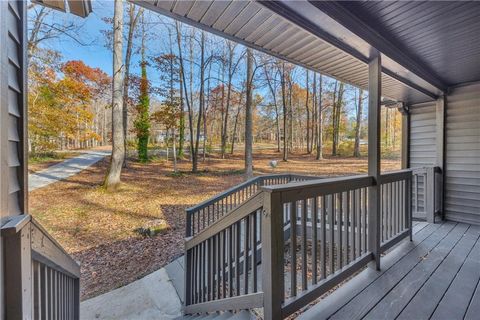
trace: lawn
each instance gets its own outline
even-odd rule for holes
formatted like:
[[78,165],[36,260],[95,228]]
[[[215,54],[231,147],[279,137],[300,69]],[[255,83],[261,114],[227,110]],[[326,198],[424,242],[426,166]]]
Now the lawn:
[[[182,254],[185,228],[185,208],[196,204],[230,187],[243,181],[243,154],[236,154],[224,160],[214,156],[200,163],[200,172],[196,174],[189,173],[190,165],[189,161],[179,161],[180,174],[172,174],[172,163],[157,159],[145,165],[130,160],[122,175],[123,185],[118,193],[108,193],[101,187],[108,164],[107,159],[69,179],[31,192],[29,200],[31,213],[81,264],[82,299],[92,297],[129,283],[160,268]],[[254,168],[255,174],[290,172],[320,175],[341,175],[367,172],[367,158],[329,158],[316,162],[313,156],[302,154],[291,155],[288,162],[279,161],[278,168],[271,169],[268,162],[273,159],[280,160],[281,154],[268,150],[257,151],[254,160]],[[159,234],[153,237],[144,237],[134,230],[147,227],[159,230]],[[399,168],[399,162],[395,160],[386,160],[381,162],[385,170],[394,170]]]

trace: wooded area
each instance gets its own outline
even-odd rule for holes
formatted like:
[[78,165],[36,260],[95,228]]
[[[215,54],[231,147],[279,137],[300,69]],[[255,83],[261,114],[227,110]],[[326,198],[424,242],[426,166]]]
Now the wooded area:
[[[314,154],[319,161],[325,154],[360,157],[366,141],[366,113],[363,109],[368,97],[367,93],[350,85],[252,50],[248,50],[243,46],[171,20],[146,12],[132,4],[116,0],[114,18],[103,18],[108,27],[101,36],[106,48],[112,52],[114,65],[113,78],[98,68],[92,68],[82,61],[64,61],[59,52],[46,45],[50,39],[66,37],[79,39],[79,45],[90,45],[82,42],[81,27],[75,21],[61,24],[54,22],[51,9],[30,5],[29,51],[30,61],[29,128],[30,132],[29,149],[32,154],[55,150],[86,148],[108,144],[113,144],[112,166],[109,175],[115,173],[119,179],[127,149],[135,147],[138,159],[143,162],[148,161],[152,148],[163,148],[176,164],[177,157],[190,159],[192,172],[198,171],[198,162],[203,161],[213,152],[218,152],[223,159],[243,145],[245,149],[246,176],[252,176],[251,156],[253,144],[260,142],[272,145],[287,162],[291,152]],[[382,108],[382,144],[384,156],[398,156],[401,136],[401,117],[395,108]]]

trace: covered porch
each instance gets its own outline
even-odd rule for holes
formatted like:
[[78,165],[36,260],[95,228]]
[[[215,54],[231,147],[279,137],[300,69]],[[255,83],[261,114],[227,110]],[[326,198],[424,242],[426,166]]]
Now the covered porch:
[[[477,315],[480,297],[479,274],[480,198],[480,42],[479,3],[465,3],[266,1],[131,1],[141,6],[291,62],[368,90],[368,175],[328,178],[290,175],[258,177],[187,210],[184,270],[184,313],[193,317],[210,318],[242,315],[255,308],[263,319],[281,319],[292,316],[308,319],[337,318],[345,319],[438,318],[461,319]],[[1,56],[1,152],[2,282],[2,317],[7,319],[26,318],[80,318],[78,266],[44,230],[28,216],[26,170],[26,2],[2,1],[0,43],[6,47]],[[382,173],[380,157],[380,109],[385,106],[399,108],[403,115],[402,171]],[[82,13],[89,12],[90,5],[84,5]],[[415,216],[428,222],[414,222]]]

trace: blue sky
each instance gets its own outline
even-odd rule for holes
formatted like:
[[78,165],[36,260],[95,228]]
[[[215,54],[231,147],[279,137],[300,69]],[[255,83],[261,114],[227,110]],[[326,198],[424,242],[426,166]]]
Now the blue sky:
[[[105,18],[113,18],[113,0],[92,0],[93,12],[85,19],[61,12],[53,11],[49,19],[57,23],[69,22],[73,20],[80,26],[79,31],[79,41],[87,45],[80,45],[77,41],[65,36],[43,42],[42,45],[58,51],[62,54],[64,61],[73,60],[83,60],[87,65],[100,68],[108,74],[112,75],[112,51],[106,47],[105,35],[101,32],[104,30],[111,30],[112,26],[102,20]],[[153,56],[167,52],[168,44],[169,40],[167,24],[172,24],[172,20],[147,10],[145,19],[153,29],[147,43],[147,56]],[[133,54],[130,70],[132,74],[137,74],[140,72],[139,67],[139,54]],[[153,85],[158,84],[159,80],[157,74],[159,73],[154,68],[150,67],[148,71],[149,77]],[[304,71],[297,69],[295,77],[300,85],[303,86],[305,82],[305,78]],[[237,75],[237,81],[244,81],[245,65],[243,62]],[[351,104],[355,98],[353,92],[346,92],[347,105]],[[266,88],[258,88],[256,93],[267,94]],[[221,38],[211,35],[208,37],[214,41],[222,41]],[[125,22],[128,7],[125,4],[124,10]],[[198,87],[198,82],[195,78],[195,87]],[[210,49],[215,50],[215,45],[211,45]],[[175,41],[174,46],[175,54],[177,49]],[[238,50],[242,50],[243,46],[239,45]],[[135,47],[139,47],[138,38]],[[125,35],[128,28],[124,28]],[[218,85],[213,82],[212,87]],[[214,70],[212,74],[218,74]],[[172,41],[176,40],[174,35]],[[347,109],[351,109],[352,105]]]

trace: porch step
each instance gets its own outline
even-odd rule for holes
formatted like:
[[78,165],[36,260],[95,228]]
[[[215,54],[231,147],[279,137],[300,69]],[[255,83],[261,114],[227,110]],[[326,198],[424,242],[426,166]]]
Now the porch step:
[[235,313],[229,312],[215,313],[200,315],[187,315],[180,317],[179,317],[174,320],[253,320],[257,318],[253,315],[253,314],[246,310],[242,310],[242,311]]

